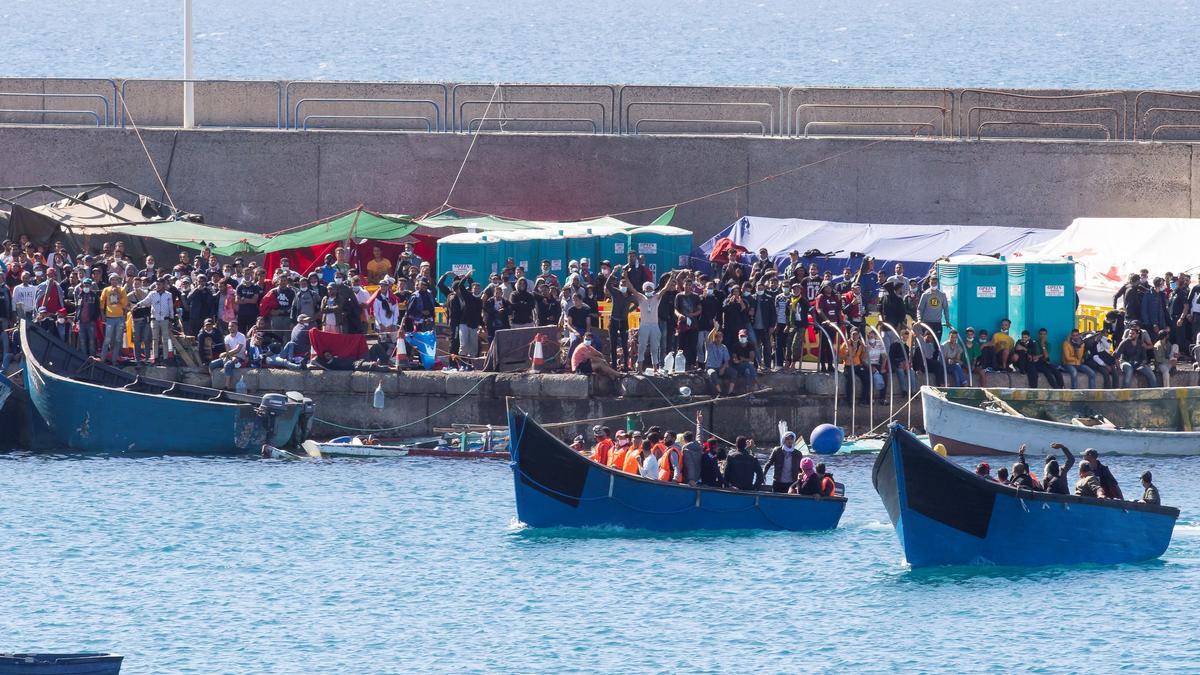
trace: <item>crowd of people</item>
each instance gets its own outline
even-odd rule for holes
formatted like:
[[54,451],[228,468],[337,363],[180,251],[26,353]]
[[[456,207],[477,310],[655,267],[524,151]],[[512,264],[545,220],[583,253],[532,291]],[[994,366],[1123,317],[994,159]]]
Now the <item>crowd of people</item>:
[[651,479],[695,486],[717,487],[743,491],[769,490],[778,493],[828,497],[837,494],[836,482],[823,463],[816,463],[796,446],[796,434],[789,432],[783,434],[780,445],[772,450],[765,465],[756,457],[753,438],[739,435],[730,448],[714,437],[700,442],[699,431],[688,430],[681,433],[653,425],[644,432],[638,430],[613,432],[607,427],[598,425],[592,428],[593,444],[588,446],[582,436],[575,437],[572,447],[599,464],[621,471]]
[[[1031,471],[1025,457],[1025,445],[1018,450],[1018,461],[1012,465],[1011,472],[1002,466],[993,477],[989,463],[984,462],[976,465],[975,473],[982,478],[1023,490],[1063,495],[1072,494],[1069,482],[1069,471],[1075,463],[1075,458],[1069,449],[1061,443],[1052,443],[1051,447],[1064,452],[1066,464],[1060,465],[1056,456],[1047,454],[1043,468],[1043,473],[1040,479]],[[1078,478],[1073,489],[1073,495],[1105,499],[1125,500],[1124,495],[1115,477],[1109,467],[1100,461],[1098,451],[1089,447],[1084,453],[1084,460],[1079,463]],[[1134,501],[1157,505],[1161,504],[1161,496],[1150,471],[1145,471],[1140,476],[1143,492],[1142,498]]]
[[[270,274],[254,260],[219,260],[208,248],[161,263],[150,256],[134,262],[120,241],[103,243],[99,251],[70,255],[60,241],[47,248],[25,241],[5,241],[0,261],[5,283],[0,291],[0,320],[4,366],[13,358],[11,330],[19,317],[39,322],[87,354],[121,363],[127,315],[130,319],[133,363],[172,363],[180,335],[195,338],[199,357],[217,371],[248,367],[305,368],[404,367],[415,358],[415,350],[396,350],[406,333],[436,330],[435,318],[443,311],[448,330],[441,349],[449,362],[467,368],[481,353],[481,345],[503,329],[559,327],[564,368],[614,378],[633,371],[688,371],[704,375],[717,395],[751,390],[762,373],[799,370],[810,359],[821,372],[842,371],[844,397],[886,399],[892,386],[907,397],[922,383],[985,385],[990,372],[1015,372],[1025,375],[1028,386],[1089,387],[1169,386],[1172,371],[1200,355],[1200,289],[1186,274],[1132,275],[1114,299],[1114,309],[1095,332],[1051,335],[1044,329],[1013,335],[1007,318],[994,327],[951,327],[947,298],[933,273],[909,279],[901,263],[879,271],[870,256],[834,275],[793,250],[781,266],[767,249],[720,265],[711,273],[683,268],[658,274],[634,251],[622,262],[571,260],[561,278],[546,259],[530,273],[510,259],[484,278],[471,269],[435,277],[431,265],[405,246],[394,260],[375,247],[371,260],[350,262],[347,248],[339,247],[311,272],[299,275],[284,258]],[[312,353],[308,330],[371,335],[372,348],[364,362],[348,363],[329,353]]]

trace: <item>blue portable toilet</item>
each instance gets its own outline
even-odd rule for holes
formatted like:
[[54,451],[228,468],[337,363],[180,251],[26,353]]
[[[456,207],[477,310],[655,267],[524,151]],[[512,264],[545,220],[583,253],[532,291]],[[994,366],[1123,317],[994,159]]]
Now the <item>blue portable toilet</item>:
[[502,264],[500,237],[495,232],[481,233],[463,232],[444,237],[437,242],[437,273],[439,277],[447,271],[463,277],[469,272],[473,272],[473,279],[486,286],[489,274],[497,272]]
[[532,278],[540,274],[539,241],[540,232],[528,230],[512,230],[493,233],[499,238],[501,246],[501,266],[505,263],[508,258],[512,258],[516,266],[524,268],[527,277]]
[[551,271],[558,279],[561,284],[566,278],[568,257],[566,241],[557,230],[539,230],[530,232],[535,236],[539,257],[537,271],[530,276],[535,277],[540,274],[540,263],[542,259],[550,261]]
[[961,332],[969,327],[986,330],[990,336],[999,326],[1001,320],[1008,317],[1008,265],[1002,260],[987,262],[937,262],[937,272],[940,287],[947,295],[950,324]]
[[558,231],[566,242],[568,259],[577,261],[587,258],[589,262],[590,269],[594,272],[598,270],[599,266],[597,256],[599,249],[599,237],[588,228],[564,227]]
[[614,266],[627,264],[628,240],[628,233],[635,227],[628,225],[615,225],[598,225],[590,227],[598,238],[597,264],[607,259]]
[[692,247],[692,233],[681,228],[670,226],[659,225],[641,227],[631,230],[629,234],[630,248],[639,255],[644,255],[647,263],[656,276],[676,268],[687,267]]
[[1058,261],[1009,263],[1007,267],[1008,301],[1008,317],[1012,323],[1012,334],[1019,337],[1021,330],[1027,330],[1036,338],[1038,329],[1047,328],[1050,360],[1057,363],[1061,356],[1061,345],[1075,326],[1075,262],[1069,259]]

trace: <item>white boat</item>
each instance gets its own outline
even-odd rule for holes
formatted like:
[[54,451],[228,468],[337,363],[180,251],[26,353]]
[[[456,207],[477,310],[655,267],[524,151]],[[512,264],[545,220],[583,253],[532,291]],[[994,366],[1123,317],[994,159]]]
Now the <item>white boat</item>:
[[1079,455],[1085,448],[1093,448],[1103,455],[1144,455],[1177,456],[1200,455],[1200,406],[1193,406],[1191,400],[1200,403],[1200,388],[1178,388],[1093,390],[941,388],[925,387],[921,391],[924,423],[931,444],[942,444],[949,455],[980,455],[1013,454],[1024,444],[1029,457],[1034,458],[1053,453],[1050,443],[1062,443]]
[[468,446],[465,450],[445,444],[436,439],[401,445],[390,445],[373,442],[369,436],[366,441],[359,437],[345,437],[322,443],[310,440],[305,442],[302,446],[310,456],[325,457],[392,458],[403,457],[429,457],[479,459],[509,459],[506,437],[501,443],[493,443],[488,450],[481,446]]

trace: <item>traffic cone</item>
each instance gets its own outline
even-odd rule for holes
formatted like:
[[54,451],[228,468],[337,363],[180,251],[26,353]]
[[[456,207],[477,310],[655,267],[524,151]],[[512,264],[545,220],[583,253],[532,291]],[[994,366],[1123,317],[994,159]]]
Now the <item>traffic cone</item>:
[[402,365],[408,360],[406,340],[404,331],[400,330],[397,335],[397,342],[395,352],[396,365]]
[[537,333],[534,339],[532,355],[532,363],[531,372],[537,373],[541,371],[545,363],[543,343],[545,334]]

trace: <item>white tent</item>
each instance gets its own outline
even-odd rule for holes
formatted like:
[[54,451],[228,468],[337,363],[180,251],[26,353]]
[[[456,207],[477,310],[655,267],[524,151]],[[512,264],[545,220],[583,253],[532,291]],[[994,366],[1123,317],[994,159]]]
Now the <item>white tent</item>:
[[1177,273],[1191,270],[1200,266],[1200,219],[1172,218],[1078,218],[1066,229],[1052,239],[1024,249],[1015,254],[1019,259],[1036,260],[1071,258],[1077,262],[1076,282],[1081,304],[1108,307],[1112,305],[1114,295],[1130,274],[1144,268],[1149,270],[1151,278],[1169,271]]

